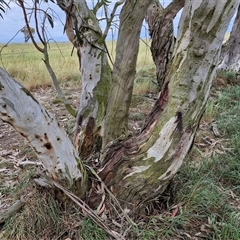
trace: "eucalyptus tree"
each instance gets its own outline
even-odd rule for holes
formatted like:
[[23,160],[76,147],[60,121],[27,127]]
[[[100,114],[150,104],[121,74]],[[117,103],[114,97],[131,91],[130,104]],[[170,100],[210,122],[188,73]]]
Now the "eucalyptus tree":
[[232,30],[230,34],[230,36],[226,43],[223,45],[220,58],[219,69],[226,70],[228,70],[240,73],[240,7],[238,7],[237,13],[235,19]]
[[56,3],[66,14],[65,30],[69,39],[77,49],[82,77],[82,86],[81,99],[76,121],[76,134],[72,145],[64,130],[60,128],[53,115],[40,104],[24,87],[14,80],[1,68],[0,73],[0,118],[11,125],[27,139],[44,165],[49,176],[83,198],[88,195],[89,204],[97,203],[96,199],[102,202],[101,193],[91,186],[92,181],[86,168],[89,159],[98,160],[99,165],[97,171],[99,177],[115,196],[125,210],[133,212],[144,207],[147,203],[163,192],[182,164],[193,142],[198,125],[208,99],[212,81],[218,65],[220,50],[228,24],[239,4],[239,0],[202,0],[196,1],[186,0],[184,6],[179,25],[178,34],[172,56],[172,60],[163,83],[161,92],[143,126],[140,132],[129,135],[128,128],[128,115],[132,94],[139,43],[140,30],[148,8],[153,0],[117,1],[113,8],[114,12],[122,3],[122,7],[119,17],[119,29],[116,50],[116,58],[111,69],[109,62],[108,53],[105,42],[107,32],[111,24],[113,14],[106,14],[107,26],[105,30],[101,30],[97,16],[100,7],[107,8],[107,0],[99,1],[92,10],[84,0],[60,0]]

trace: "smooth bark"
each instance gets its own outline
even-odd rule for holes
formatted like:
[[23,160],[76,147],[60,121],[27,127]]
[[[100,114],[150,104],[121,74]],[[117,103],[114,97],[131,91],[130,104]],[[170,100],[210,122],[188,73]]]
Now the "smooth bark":
[[120,26],[116,49],[116,58],[113,69],[111,90],[109,97],[106,115],[104,123],[104,135],[103,148],[112,140],[122,135],[127,135],[128,131],[128,118],[130,103],[131,103],[134,80],[136,70],[137,54],[138,56],[140,32],[145,15],[148,8],[152,1],[153,0],[143,0],[133,1],[127,0],[124,5],[120,14]]
[[43,164],[48,174],[52,179],[56,179],[64,185],[76,193],[81,196],[85,195],[87,178],[86,172],[83,165],[80,160],[76,151],[66,133],[60,126],[53,115],[47,110],[33,97],[31,93],[20,84],[14,80],[0,67],[0,119],[12,125],[30,144],[36,153],[38,158]]

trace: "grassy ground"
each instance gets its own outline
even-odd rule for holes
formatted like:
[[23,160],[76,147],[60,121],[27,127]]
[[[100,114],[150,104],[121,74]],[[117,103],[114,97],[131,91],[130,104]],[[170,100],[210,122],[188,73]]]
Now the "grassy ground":
[[[47,71],[43,61],[41,60],[43,57],[42,53],[38,52],[35,48],[30,42],[25,44],[10,44],[5,47],[0,44],[0,66],[8,71],[12,77],[22,82],[27,88],[32,89],[39,87],[45,87],[51,85],[52,81]],[[69,81],[73,80],[77,80],[80,78],[78,61],[75,50],[72,54],[72,45],[69,43],[51,43],[49,47],[49,56],[51,65],[57,76],[59,82],[65,84]],[[145,42],[141,41],[137,65],[138,67],[137,71],[140,72],[139,77],[143,81],[141,71],[142,71],[144,76],[144,72],[150,68],[151,68],[154,73],[155,69],[154,65],[151,59],[151,54],[147,45],[150,42]],[[109,52],[114,61],[116,42],[108,42]]]
[[[240,240],[240,160],[240,86],[235,81],[234,74],[221,72],[214,83],[214,87],[193,146],[189,156],[163,196],[159,197],[155,202],[149,205],[145,215],[136,220],[137,226],[127,231],[127,239],[151,240],[182,239],[235,240]],[[0,174],[1,181],[0,188],[0,206],[4,206],[6,198],[17,199],[31,191],[32,195],[27,201],[23,209],[8,219],[6,223],[0,226],[0,239],[68,239],[100,240],[109,239],[108,235],[88,218],[81,216],[80,211],[75,205],[65,206],[59,205],[49,192],[43,189],[35,189],[32,180],[35,170],[31,167],[16,168],[16,160],[14,156],[18,157],[18,153],[13,153],[9,163],[4,162],[4,157],[0,157],[0,172],[4,173],[11,162],[14,167],[12,172],[13,178],[7,171],[4,177]],[[47,79],[44,84],[49,84],[50,80],[44,67],[40,62],[41,54],[26,55],[26,51],[35,51],[29,44],[23,45],[9,46],[1,52],[10,54],[2,56],[2,61],[7,70],[16,78],[21,80],[30,88],[43,84],[43,79]],[[155,70],[150,59],[150,55],[142,43],[140,51],[139,63],[133,100],[132,109],[137,109],[141,106],[147,108],[145,95],[154,92],[155,86],[152,82]],[[70,56],[71,46],[64,43],[61,47],[66,47],[65,56],[60,56],[58,51],[51,48],[50,57],[55,59],[52,63],[59,75],[59,79],[65,84],[67,80],[78,78],[78,69],[76,59]],[[141,112],[136,112],[131,115],[133,121],[142,120]],[[214,135],[213,128],[217,129],[221,135],[216,136],[216,129]],[[40,73],[35,73],[31,69],[35,69]],[[114,227],[114,222],[112,222],[109,226]],[[74,80],[69,82],[74,85]],[[24,154],[29,154],[27,150]],[[24,64],[24,55],[26,59]]]

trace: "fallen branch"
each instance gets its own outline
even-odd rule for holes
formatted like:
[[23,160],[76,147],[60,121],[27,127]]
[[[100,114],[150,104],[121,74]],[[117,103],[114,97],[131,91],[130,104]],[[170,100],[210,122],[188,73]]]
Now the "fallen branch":
[[2,224],[3,223],[15,213],[17,212],[22,208],[26,201],[26,199],[21,198],[23,199],[18,200],[12,205],[4,211],[5,212],[0,213],[0,224]]
[[82,209],[84,213],[87,213],[90,218],[99,226],[103,229],[111,236],[115,239],[120,240],[125,240],[125,238],[120,234],[110,229],[95,212],[83,201],[74,194],[55,181],[48,177],[48,176],[41,174],[41,177],[34,181],[42,186],[44,186],[51,185],[59,189],[65,194],[75,203]]

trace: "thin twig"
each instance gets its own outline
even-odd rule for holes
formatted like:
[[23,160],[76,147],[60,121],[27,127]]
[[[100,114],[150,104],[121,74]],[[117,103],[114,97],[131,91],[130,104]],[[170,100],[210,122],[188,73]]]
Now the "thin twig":
[[122,208],[119,202],[116,198],[108,188],[105,183],[104,183],[96,172],[92,167],[88,166],[87,167],[91,172],[97,179],[99,181],[103,184],[104,188],[107,192],[109,195],[117,205],[121,211],[128,222],[132,225],[136,227],[137,225],[127,214]]
[[111,236],[118,240],[124,240],[124,237],[118,233],[110,229],[109,228],[102,220],[98,215],[96,215],[94,211],[84,202],[74,194],[55,181],[45,175],[42,174],[42,177],[47,180],[48,183],[56,187],[62,191],[75,203],[84,210],[95,223],[102,228]]

